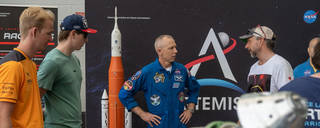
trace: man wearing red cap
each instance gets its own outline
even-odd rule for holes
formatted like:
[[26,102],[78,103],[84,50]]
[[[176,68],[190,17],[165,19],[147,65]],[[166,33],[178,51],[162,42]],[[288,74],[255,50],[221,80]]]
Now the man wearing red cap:
[[79,60],[72,52],[76,50],[80,50],[83,45],[88,41],[88,33],[96,33],[97,31],[93,29],[88,28],[87,23],[85,18],[79,15],[72,14],[66,17],[63,21],[60,26],[61,30],[59,34],[59,43],[57,47],[49,52],[40,66],[38,73],[38,81],[40,89],[41,96],[44,96],[45,106],[46,110],[45,115],[45,128],[81,128],[82,120],[80,92],[82,79],[80,64]]
[[272,92],[276,92],[284,85],[293,79],[293,73],[292,68],[288,61],[273,51],[275,44],[276,37],[274,33],[270,28],[266,26],[262,26],[258,25],[257,27],[250,29],[247,34],[239,37],[246,43],[245,47],[250,53],[253,58],[257,57],[258,61],[252,65],[248,76],[249,92],[261,92],[265,91]]

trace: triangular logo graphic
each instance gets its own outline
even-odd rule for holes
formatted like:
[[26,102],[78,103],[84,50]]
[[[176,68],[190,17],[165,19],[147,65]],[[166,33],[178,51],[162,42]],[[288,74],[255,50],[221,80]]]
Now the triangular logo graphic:
[[[207,52],[210,45],[211,44],[212,44],[216,55],[221,68],[223,72],[224,77],[231,80],[235,82],[237,82],[237,81],[234,76],[232,72],[225,56],[222,49],[218,39],[213,29],[211,27],[209,31],[209,32],[203,45],[200,51],[199,56],[205,55]],[[194,64],[190,71],[191,75],[196,76],[198,70],[201,64],[202,63]]]

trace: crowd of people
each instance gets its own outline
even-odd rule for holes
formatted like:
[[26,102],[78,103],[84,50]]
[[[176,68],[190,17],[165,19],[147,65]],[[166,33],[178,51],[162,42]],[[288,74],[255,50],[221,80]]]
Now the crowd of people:
[[[60,26],[59,43],[56,48],[49,52],[41,64],[38,71],[36,65],[31,59],[35,56],[37,52],[45,50],[49,42],[52,41],[52,34],[54,30],[54,24],[55,16],[50,10],[46,10],[40,7],[29,7],[23,11],[20,17],[19,25],[21,36],[19,45],[10,53],[0,60],[0,128],[80,128],[82,124],[82,118],[80,92],[82,77],[79,59],[71,52],[82,49],[81,48],[88,40],[88,33],[96,33],[96,30],[88,28],[86,20],[84,17],[75,14],[65,17]],[[40,97],[44,97],[46,111],[43,116]]]
[[[85,18],[75,14],[65,17],[60,25],[59,42],[57,46],[47,54],[40,66],[38,72],[35,64],[31,59],[35,56],[37,52],[45,49],[49,41],[52,41],[52,34],[54,30],[53,24],[56,16],[50,11],[39,7],[31,7],[24,10],[20,16],[19,25],[21,36],[20,44],[10,53],[0,60],[0,128],[40,128],[44,127],[49,128],[80,128],[82,123],[81,109],[80,90],[82,78],[79,59],[72,52],[78,50],[88,41],[88,33],[97,33],[96,29],[89,29]],[[139,116],[146,123],[148,127],[171,128],[186,128],[195,110],[199,93],[200,86],[196,79],[182,64],[175,61],[178,52],[176,43],[174,37],[170,35],[159,35],[154,42],[154,46],[157,57],[155,60],[138,71],[125,82],[119,93],[119,98],[125,107]],[[320,72],[320,37],[314,37],[309,44],[308,51],[310,58],[293,70],[289,62],[284,58],[274,52],[277,37],[273,30],[266,26],[257,25],[256,27],[249,29],[247,34],[239,37],[242,41],[246,43],[245,47],[253,58],[257,58],[259,60],[251,66],[247,79],[248,85],[248,92],[265,92],[276,93],[279,91],[292,91],[308,99],[308,105],[309,109],[306,127],[311,126],[318,121],[310,111],[317,108],[320,102],[318,98],[320,92]],[[134,99],[134,95],[139,91],[143,91],[148,111],[142,109]],[[41,108],[41,97],[44,101],[46,110],[44,115]]]

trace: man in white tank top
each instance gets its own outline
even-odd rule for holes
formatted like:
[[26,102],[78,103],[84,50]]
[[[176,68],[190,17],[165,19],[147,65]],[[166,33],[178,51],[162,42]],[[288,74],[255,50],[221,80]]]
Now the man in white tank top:
[[276,92],[284,85],[293,79],[293,71],[291,66],[289,62],[285,59],[277,54],[273,50],[275,43],[276,37],[274,33],[269,27],[259,25],[249,30],[247,34],[239,37],[246,43],[245,47],[250,53],[252,58],[258,57],[258,61],[251,66],[250,71],[248,75],[247,81],[249,87],[248,92],[261,92],[265,91],[270,92]]

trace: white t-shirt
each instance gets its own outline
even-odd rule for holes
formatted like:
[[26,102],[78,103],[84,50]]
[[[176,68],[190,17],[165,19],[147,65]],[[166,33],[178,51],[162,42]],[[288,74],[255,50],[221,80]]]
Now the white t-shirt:
[[256,89],[266,91],[270,91],[271,93],[276,92],[284,85],[288,83],[289,81],[293,80],[293,72],[292,68],[290,64],[287,60],[280,56],[276,54],[270,58],[267,62],[262,65],[257,64],[259,61],[252,65],[249,73],[248,76],[249,92],[251,88],[252,89]]

